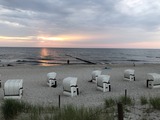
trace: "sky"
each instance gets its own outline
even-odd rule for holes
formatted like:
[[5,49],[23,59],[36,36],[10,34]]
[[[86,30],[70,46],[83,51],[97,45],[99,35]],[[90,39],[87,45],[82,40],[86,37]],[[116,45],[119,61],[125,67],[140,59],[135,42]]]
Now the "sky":
[[160,0],[0,0],[0,47],[54,47],[77,48],[147,48],[160,49]]

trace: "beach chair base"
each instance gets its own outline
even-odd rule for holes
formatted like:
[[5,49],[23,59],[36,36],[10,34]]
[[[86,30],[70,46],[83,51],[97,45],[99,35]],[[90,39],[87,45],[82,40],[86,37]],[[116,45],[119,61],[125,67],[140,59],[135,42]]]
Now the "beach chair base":
[[48,80],[47,85],[50,87],[55,87],[53,88],[57,87],[57,81],[55,80]]
[[97,89],[104,92],[110,92],[111,90],[111,85],[109,84],[103,83],[103,86],[98,86],[97,84]]
[[21,96],[4,96],[4,99],[21,99],[23,97]]
[[131,75],[130,76],[129,78],[124,77],[124,80],[129,81],[135,81],[135,76]]
[[154,88],[160,88],[160,84],[156,84],[152,83],[155,81],[151,80],[147,80],[146,83],[147,88],[153,89]]
[[63,93],[64,95],[73,97],[79,95],[79,88],[77,87],[71,87],[71,91],[69,91],[63,90]]
[[19,90],[20,94],[18,95],[4,95],[4,99],[21,99],[23,95],[23,89],[20,89],[20,92]]

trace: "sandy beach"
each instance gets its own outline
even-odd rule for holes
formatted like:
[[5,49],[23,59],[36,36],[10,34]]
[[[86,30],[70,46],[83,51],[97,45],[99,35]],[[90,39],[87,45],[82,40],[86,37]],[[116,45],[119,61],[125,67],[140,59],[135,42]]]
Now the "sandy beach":
[[[104,99],[112,97],[113,98],[124,94],[126,88],[130,96],[135,98],[135,100],[139,100],[138,98],[142,96],[150,97],[153,96],[160,96],[159,91],[159,89],[150,89],[146,87],[146,77],[147,73],[160,73],[160,65],[158,64],[142,64],[140,65],[135,65],[137,66],[129,65],[68,65],[46,66],[48,67],[42,66],[17,66],[11,67],[13,66],[5,67],[0,67],[0,72],[1,76],[2,86],[0,89],[0,99],[2,102],[3,98],[3,87],[5,82],[9,79],[23,79],[24,83],[23,86],[24,90],[24,94],[23,95],[22,100],[35,104],[53,105],[58,106],[58,96],[61,95],[61,105],[71,104],[79,106],[96,106],[100,105],[104,103]],[[91,80],[91,74],[93,70],[101,70],[103,75],[107,74],[111,76],[110,80],[111,84],[111,92],[106,92],[104,93],[96,89],[96,84],[87,81]],[[62,93],[63,88],[62,83],[63,79],[67,77],[77,77],[78,79],[78,84],[80,92],[80,95],[72,98],[64,95]],[[57,73],[57,77],[56,77],[58,84],[57,88],[48,87],[46,83],[47,75],[50,72],[55,72]],[[128,82],[130,81],[125,81],[123,80],[124,70],[129,68],[134,69],[135,73],[136,81]]]

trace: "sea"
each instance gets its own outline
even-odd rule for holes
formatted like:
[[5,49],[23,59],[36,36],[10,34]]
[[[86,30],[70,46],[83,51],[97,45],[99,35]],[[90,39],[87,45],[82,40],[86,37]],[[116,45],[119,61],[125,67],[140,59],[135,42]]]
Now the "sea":
[[40,48],[20,47],[0,47],[0,66],[7,66],[28,65],[32,65],[47,66],[51,66],[70,63],[68,64],[131,64],[152,63],[160,63],[160,49],[126,49],[98,48]]

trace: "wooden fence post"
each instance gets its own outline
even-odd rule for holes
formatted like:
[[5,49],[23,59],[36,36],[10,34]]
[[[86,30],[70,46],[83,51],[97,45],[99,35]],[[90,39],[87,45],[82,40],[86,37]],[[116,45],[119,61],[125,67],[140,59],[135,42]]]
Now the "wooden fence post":
[[123,120],[123,107],[122,103],[118,103],[117,105],[118,109],[118,120]]
[[60,94],[59,96],[59,100],[58,105],[59,103],[59,109],[61,107],[61,103]]
[[125,106],[127,103],[127,89],[125,89]]

